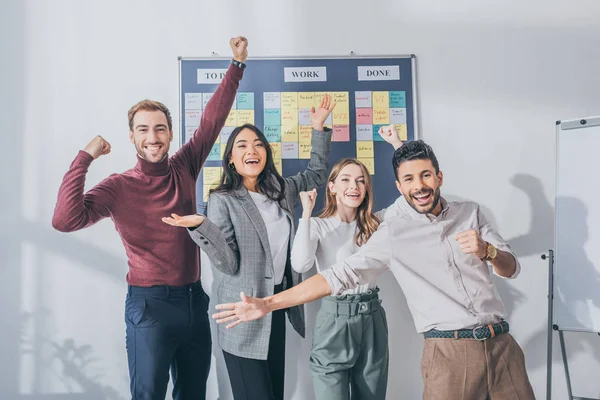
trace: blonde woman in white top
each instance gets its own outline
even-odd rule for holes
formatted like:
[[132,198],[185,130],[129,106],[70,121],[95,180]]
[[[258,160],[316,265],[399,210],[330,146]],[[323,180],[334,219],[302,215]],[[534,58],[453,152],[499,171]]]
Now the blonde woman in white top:
[[[324,298],[316,319],[310,361],[310,367],[317,399],[337,400],[355,399],[368,400],[385,399],[388,373],[388,333],[385,312],[378,297],[378,290],[374,281],[347,291],[341,295]],[[365,166],[356,159],[347,158],[339,161],[332,168],[326,189],[325,208],[319,217],[310,217],[316,201],[316,190],[300,193],[303,210],[291,254],[292,269],[300,273],[306,273],[314,266],[321,271],[345,259],[358,251],[359,247],[365,243],[377,228],[384,213],[373,214],[372,209],[372,195],[371,178]],[[397,149],[401,144],[393,127],[380,131],[381,135]]]

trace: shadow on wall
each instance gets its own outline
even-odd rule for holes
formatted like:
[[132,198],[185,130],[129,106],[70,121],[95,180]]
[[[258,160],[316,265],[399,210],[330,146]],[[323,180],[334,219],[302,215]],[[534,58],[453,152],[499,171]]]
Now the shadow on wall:
[[[56,339],[54,332],[45,331],[43,336],[38,333],[43,331],[39,328],[52,326],[52,316],[49,310],[41,308],[33,313],[23,313],[21,317],[20,334],[21,360],[31,360],[34,370],[32,386],[34,394],[28,395],[12,395],[10,399],[82,399],[125,400],[116,389],[100,383],[104,377],[103,369],[96,366],[99,364],[103,364],[98,356],[94,354],[94,349],[89,344],[78,344],[74,338]],[[50,377],[62,383],[68,393],[60,394],[36,394],[42,383],[42,377]]]

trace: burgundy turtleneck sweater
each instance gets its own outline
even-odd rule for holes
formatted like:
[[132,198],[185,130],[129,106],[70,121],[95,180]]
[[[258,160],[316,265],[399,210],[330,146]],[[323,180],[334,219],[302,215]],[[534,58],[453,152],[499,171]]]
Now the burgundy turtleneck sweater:
[[60,187],[52,223],[54,228],[63,232],[71,232],[90,226],[107,216],[112,219],[125,247],[129,268],[126,281],[131,285],[140,286],[166,285],[179,286],[199,281],[200,275],[199,251],[186,229],[165,224],[160,219],[171,214],[187,215],[196,213],[196,182],[202,166],[224,124],[232,106],[243,72],[239,67],[231,65],[221,83],[204,110],[199,128],[191,139],[174,155],[158,163],[152,163],[138,157],[137,166],[121,174],[113,174],[84,194],[85,177],[94,158],[86,152],[80,151],[67,172]]

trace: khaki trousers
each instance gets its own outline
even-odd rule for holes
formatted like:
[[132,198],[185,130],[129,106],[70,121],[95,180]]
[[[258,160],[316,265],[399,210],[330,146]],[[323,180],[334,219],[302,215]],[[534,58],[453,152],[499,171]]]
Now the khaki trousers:
[[499,335],[493,338],[481,341],[473,339],[425,339],[421,368],[424,384],[423,400],[443,399],[448,400],[531,400],[535,397],[526,372],[524,356],[522,350],[509,333]]

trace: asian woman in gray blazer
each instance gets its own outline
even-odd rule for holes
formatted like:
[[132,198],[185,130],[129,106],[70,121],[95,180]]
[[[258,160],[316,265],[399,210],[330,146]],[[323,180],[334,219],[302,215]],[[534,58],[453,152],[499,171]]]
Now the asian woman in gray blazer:
[[[165,223],[189,228],[191,237],[207,255],[214,267],[225,275],[217,291],[219,303],[238,302],[241,292],[254,297],[267,297],[294,286],[301,281],[301,276],[291,268],[290,255],[295,229],[293,211],[301,192],[324,186],[328,176],[328,160],[331,142],[331,130],[324,128],[324,123],[335,106],[329,95],[325,94],[318,108],[311,109],[312,130],[310,160],[307,169],[292,177],[282,178],[275,166],[272,149],[263,133],[256,127],[249,124],[236,128],[229,137],[223,156],[223,173],[219,185],[210,193],[206,218],[201,215],[177,216],[162,219]],[[285,312],[296,332],[305,337],[304,309],[300,306],[270,314],[264,318],[228,329],[220,324],[218,339],[223,352],[235,400],[283,400],[285,355]]]

